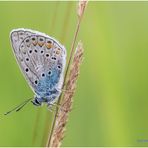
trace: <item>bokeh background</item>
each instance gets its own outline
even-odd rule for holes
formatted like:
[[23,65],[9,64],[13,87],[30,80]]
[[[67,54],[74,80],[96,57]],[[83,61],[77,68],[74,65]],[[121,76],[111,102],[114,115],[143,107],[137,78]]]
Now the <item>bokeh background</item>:
[[[73,109],[70,115],[64,140],[61,146],[148,146],[148,2],[89,2],[81,26],[78,39],[83,42],[85,50],[85,57],[82,65],[76,93],[74,99]],[[4,117],[3,113],[7,111],[24,100],[34,95],[24,78],[16,62],[11,48],[9,36],[10,31],[15,28],[28,28],[40,31],[56,38],[67,47],[68,56],[71,45],[77,20],[76,10],[77,2],[70,2],[0,2],[0,111],[1,115],[0,122],[0,146],[45,146],[54,113],[49,112],[45,106],[39,108],[32,105],[31,103],[21,111]]]

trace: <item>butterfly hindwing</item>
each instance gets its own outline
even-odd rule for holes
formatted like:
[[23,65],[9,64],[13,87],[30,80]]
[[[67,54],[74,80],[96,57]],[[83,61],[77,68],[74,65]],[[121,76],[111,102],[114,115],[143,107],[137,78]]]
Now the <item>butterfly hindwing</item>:
[[63,74],[66,61],[66,51],[64,47],[57,41],[51,37],[39,32],[30,30],[28,29],[16,29],[11,32],[11,41],[12,45],[16,58],[25,77],[29,83],[34,92],[38,94],[39,95],[43,93],[41,92],[46,92],[54,87],[56,87],[61,88],[63,79]]

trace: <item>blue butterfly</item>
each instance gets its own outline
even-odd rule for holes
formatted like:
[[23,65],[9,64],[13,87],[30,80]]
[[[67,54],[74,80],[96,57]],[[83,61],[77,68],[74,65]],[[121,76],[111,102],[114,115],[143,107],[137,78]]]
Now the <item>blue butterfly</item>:
[[60,44],[57,40],[43,33],[42,33],[28,29],[24,29],[20,28],[22,29],[16,29],[12,30],[10,34],[11,42],[13,48],[14,54],[20,67],[20,68],[24,75],[27,81],[35,94],[34,99],[32,102],[34,105],[39,106],[43,103],[47,103],[48,107],[52,106],[57,100],[61,92],[62,87],[63,83],[64,72],[66,61],[66,50],[64,46]]

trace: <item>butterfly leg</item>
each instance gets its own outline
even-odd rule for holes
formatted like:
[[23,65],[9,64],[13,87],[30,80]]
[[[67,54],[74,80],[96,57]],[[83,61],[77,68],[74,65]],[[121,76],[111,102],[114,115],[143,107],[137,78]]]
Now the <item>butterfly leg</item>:
[[75,92],[73,90],[69,90],[61,88],[61,89],[55,88],[60,92],[64,92],[71,93]]
[[61,106],[56,103],[50,104],[52,103],[49,103],[47,104],[48,110],[52,111],[50,112],[56,111],[56,108],[61,108],[59,107]]
[[[55,111],[56,110],[56,108],[59,108],[60,110],[64,112],[68,112],[68,110],[66,109],[63,106],[61,106],[61,104],[58,104],[57,102],[54,102],[54,103],[49,102],[47,104],[48,109],[52,112],[52,111]],[[53,107],[56,107],[56,108],[53,108]],[[70,110],[69,110],[70,111]]]

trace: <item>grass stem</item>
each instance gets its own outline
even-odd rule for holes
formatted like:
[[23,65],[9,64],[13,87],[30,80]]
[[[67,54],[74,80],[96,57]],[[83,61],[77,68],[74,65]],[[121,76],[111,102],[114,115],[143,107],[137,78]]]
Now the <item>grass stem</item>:
[[[74,35],[71,47],[70,54],[68,61],[68,62],[65,73],[63,87],[64,88],[61,88],[66,90],[67,88],[67,84],[66,86],[67,81],[67,77],[69,72],[69,70],[71,63],[74,53],[75,49],[74,51],[75,47],[77,38],[80,28],[81,21],[83,16],[86,5],[86,2],[84,5],[80,5],[82,2],[82,4],[85,2],[81,1],[79,2],[79,6],[82,6],[77,9],[78,19]],[[56,123],[56,122],[58,115],[59,111],[59,107],[56,107],[56,109],[53,121],[51,128],[51,129],[47,142],[46,147],[50,147],[51,145],[51,141],[54,131]],[[58,105],[61,104],[61,100],[62,100],[63,93],[62,92],[58,100]]]

